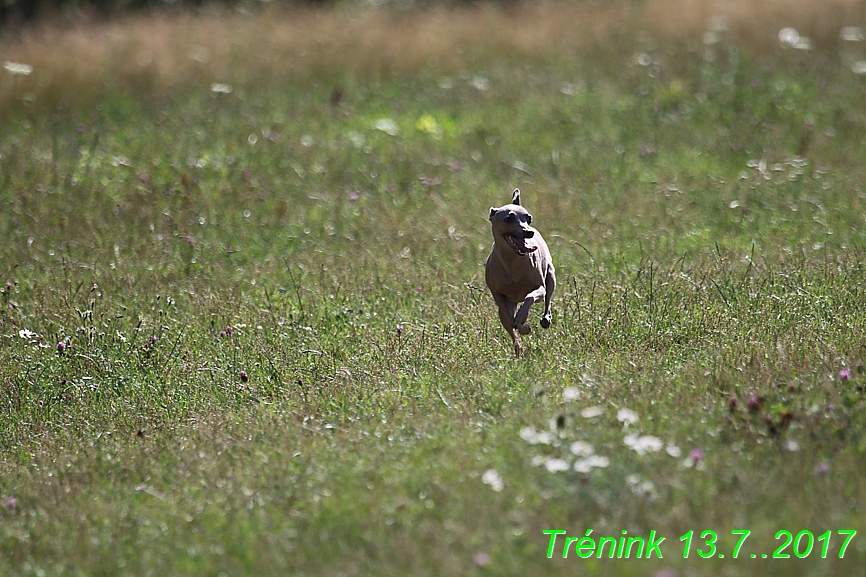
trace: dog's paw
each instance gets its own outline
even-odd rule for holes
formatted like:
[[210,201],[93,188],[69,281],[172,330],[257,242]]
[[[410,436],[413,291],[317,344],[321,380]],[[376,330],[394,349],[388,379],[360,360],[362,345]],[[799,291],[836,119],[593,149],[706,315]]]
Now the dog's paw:
[[516,326],[518,327],[516,327],[518,331],[521,335],[526,335],[530,333],[531,332],[531,328],[529,324],[528,323],[525,323],[521,324]]
[[541,327],[546,329],[550,327],[551,325],[551,318],[547,316],[543,317],[542,317],[540,321],[540,325]]

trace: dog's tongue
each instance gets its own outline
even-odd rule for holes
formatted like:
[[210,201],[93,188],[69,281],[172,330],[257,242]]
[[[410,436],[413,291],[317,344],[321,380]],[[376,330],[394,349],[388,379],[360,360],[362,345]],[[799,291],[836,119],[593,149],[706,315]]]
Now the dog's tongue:
[[522,251],[526,253],[531,253],[537,250],[538,247],[532,244],[527,244],[527,239],[511,236],[512,240],[515,245]]

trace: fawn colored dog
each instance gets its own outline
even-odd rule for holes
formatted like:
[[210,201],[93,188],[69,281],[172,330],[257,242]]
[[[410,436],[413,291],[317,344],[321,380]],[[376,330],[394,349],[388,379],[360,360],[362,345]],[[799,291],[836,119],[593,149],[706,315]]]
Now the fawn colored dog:
[[544,301],[545,307],[540,326],[547,329],[551,324],[551,300],[556,284],[555,271],[550,252],[547,245],[539,232],[531,226],[532,216],[521,204],[519,189],[514,189],[511,203],[499,208],[490,208],[489,219],[492,225],[494,244],[486,263],[485,280],[499,309],[499,317],[503,326],[512,338],[515,356],[519,356],[522,351],[518,334],[526,335],[531,331],[527,320],[531,305]]

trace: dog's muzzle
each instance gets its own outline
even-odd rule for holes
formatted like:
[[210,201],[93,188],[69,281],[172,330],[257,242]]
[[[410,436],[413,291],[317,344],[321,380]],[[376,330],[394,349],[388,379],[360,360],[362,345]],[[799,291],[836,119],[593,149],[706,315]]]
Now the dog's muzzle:
[[[521,238],[509,235],[504,235],[505,240],[514,251],[520,256],[526,256],[531,253],[536,251],[538,247],[534,246],[527,246],[524,238]],[[527,239],[535,234],[531,231],[527,231],[528,234]]]

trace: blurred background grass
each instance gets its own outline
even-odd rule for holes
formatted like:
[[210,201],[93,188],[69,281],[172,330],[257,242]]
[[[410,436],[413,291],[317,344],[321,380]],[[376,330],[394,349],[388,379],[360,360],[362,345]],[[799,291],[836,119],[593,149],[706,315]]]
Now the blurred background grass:
[[[792,27],[813,44],[812,58],[864,58],[864,54],[849,54],[853,44],[840,36],[840,30],[864,21],[866,9],[859,0],[832,0],[818,4],[802,0],[778,0],[758,3],[747,0],[726,1],[668,0],[602,2],[544,0],[535,2],[471,3],[399,3],[399,10],[387,5],[342,2],[326,9],[312,4],[270,2],[179,4],[160,10],[111,11],[107,16],[89,9],[90,3],[71,2],[47,11],[49,17],[5,26],[0,45],[4,60],[32,65],[33,74],[0,84],[0,109],[8,110],[23,97],[41,109],[86,107],[107,90],[131,96],[166,94],[196,83],[225,82],[240,88],[251,88],[263,83],[298,82],[352,75],[367,78],[417,74],[426,70],[449,74],[465,70],[469,63],[500,58],[543,59],[554,57],[580,60],[583,69],[612,71],[639,35],[662,54],[695,53],[723,39],[755,58],[777,58],[779,28]],[[665,68],[674,70],[684,59],[670,58]],[[138,4],[119,1],[113,8],[124,8]]]

